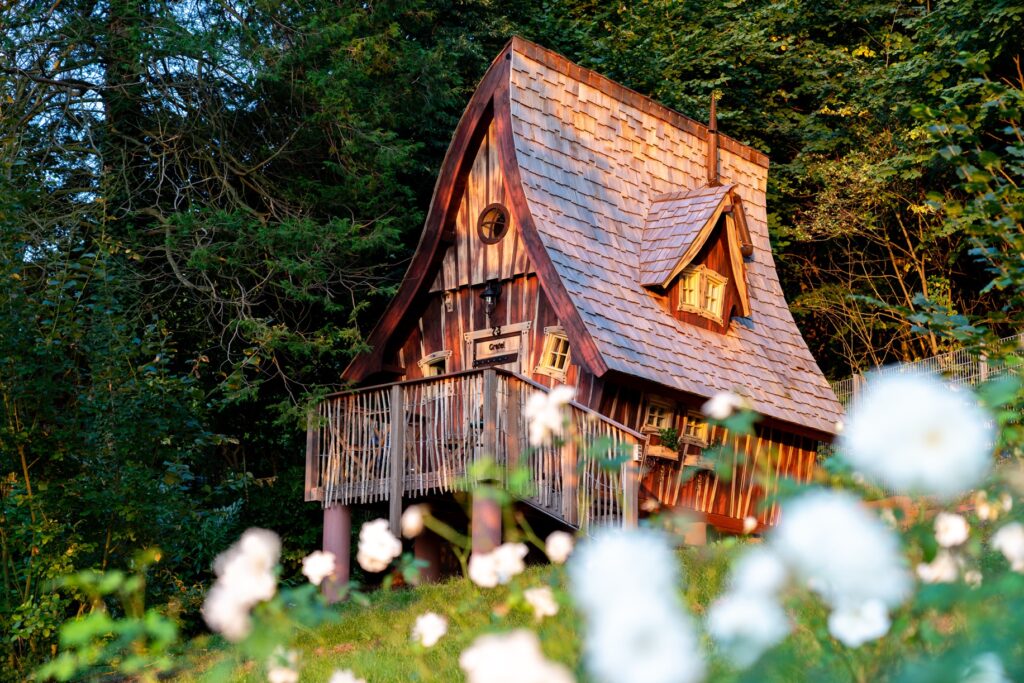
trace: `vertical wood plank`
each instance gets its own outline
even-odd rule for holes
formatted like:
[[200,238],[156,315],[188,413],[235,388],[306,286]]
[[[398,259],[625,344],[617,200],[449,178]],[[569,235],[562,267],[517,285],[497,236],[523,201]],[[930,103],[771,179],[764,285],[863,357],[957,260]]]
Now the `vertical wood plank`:
[[401,385],[393,385],[390,390],[391,434],[389,510],[389,520],[392,533],[399,537],[401,529],[402,501],[404,490],[406,420]]

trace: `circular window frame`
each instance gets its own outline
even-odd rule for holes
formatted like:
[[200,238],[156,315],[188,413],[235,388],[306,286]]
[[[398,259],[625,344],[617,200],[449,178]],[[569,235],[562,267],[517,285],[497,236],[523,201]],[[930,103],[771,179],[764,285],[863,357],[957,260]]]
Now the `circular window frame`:
[[[501,241],[507,235],[511,222],[510,215],[507,207],[500,203],[491,203],[484,208],[479,214],[477,222],[477,233],[482,242],[486,244],[495,244]],[[500,232],[489,238],[485,233],[484,227],[485,223],[484,219],[491,211],[498,211],[504,219],[502,228]]]

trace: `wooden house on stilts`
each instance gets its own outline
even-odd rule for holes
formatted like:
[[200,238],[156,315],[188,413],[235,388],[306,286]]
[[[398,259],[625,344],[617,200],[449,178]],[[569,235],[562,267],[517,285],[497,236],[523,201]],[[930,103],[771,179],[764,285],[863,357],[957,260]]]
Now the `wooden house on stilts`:
[[[404,501],[453,491],[472,460],[486,454],[505,465],[526,465],[532,473],[536,491],[525,503],[569,527],[634,523],[650,509],[689,509],[720,529],[738,532],[752,515],[762,527],[776,523],[778,510],[760,503],[782,476],[805,480],[814,466],[818,442],[831,440],[842,411],[793,321],[775,272],[766,222],[767,156],[707,127],[535,44],[515,37],[489,68],[460,121],[441,170],[420,242],[400,289],[368,341],[373,350],[356,358],[343,376],[360,388],[325,398],[307,438],[306,500],[321,502],[325,510],[325,545],[347,557],[351,505],[388,502],[396,529]],[[626,449],[633,457],[616,471],[607,471],[569,447],[529,449],[522,410],[528,395],[561,384],[576,388],[571,421],[584,440],[605,437],[609,456]],[[709,397],[727,389],[743,394],[761,418],[752,437],[738,437],[706,422],[698,409]],[[718,442],[732,447],[748,461],[726,482],[702,466],[701,450]],[[500,521],[482,507],[474,517],[474,542],[484,549],[500,540]],[[659,443],[661,431],[674,426],[680,438],[674,451]]]

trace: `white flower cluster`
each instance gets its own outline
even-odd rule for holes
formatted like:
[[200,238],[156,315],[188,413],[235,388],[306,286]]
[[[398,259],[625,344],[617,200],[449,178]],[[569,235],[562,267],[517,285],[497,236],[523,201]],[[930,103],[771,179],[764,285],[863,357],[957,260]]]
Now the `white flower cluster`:
[[324,579],[334,574],[336,569],[336,559],[334,553],[323,551],[315,551],[302,560],[302,572],[311,583],[317,586],[321,585]]
[[990,542],[993,547],[1001,552],[1010,564],[1013,570],[1020,573],[1024,573],[1024,526],[1019,522],[1011,522],[998,530],[992,537]]
[[674,597],[678,591],[677,562],[664,535],[651,530],[616,530],[602,531],[578,548],[568,566],[572,594],[586,621],[587,633],[584,645],[585,663],[594,678],[605,683],[691,683],[703,679],[705,668],[693,623]]
[[541,650],[537,635],[528,630],[517,630],[503,634],[489,634],[478,637],[471,646],[461,653],[459,663],[467,677],[467,683],[575,683],[572,674],[565,666],[547,660]]
[[524,408],[524,414],[529,422],[529,441],[532,446],[537,447],[547,444],[552,436],[561,437],[563,433],[565,419],[564,408],[572,399],[574,395],[574,388],[560,384],[549,392],[538,392],[531,395]]
[[[949,583],[957,580],[967,564],[955,549],[968,541],[970,528],[966,519],[957,513],[939,512],[934,520],[935,537],[940,549],[931,562],[919,564],[916,569],[917,576],[923,583]],[[969,583],[973,583],[977,572],[966,570],[963,575]],[[980,580],[980,574],[976,577]]]
[[351,670],[335,670],[330,678],[328,683],[368,683],[365,679],[357,677]]
[[529,550],[523,543],[505,543],[488,553],[475,553],[471,555],[468,568],[469,578],[478,585],[485,588],[491,588],[506,584],[515,576],[523,572],[525,568],[524,560]]
[[897,536],[853,496],[844,492],[819,490],[804,494],[784,505],[782,519],[771,539],[771,545],[794,574],[825,599],[833,609],[828,623],[831,634],[849,647],[854,647],[886,635],[890,625],[888,610],[900,604],[909,594],[911,587],[910,575],[903,563]]
[[280,555],[280,539],[274,532],[251,527],[237,542],[215,559],[214,568],[217,579],[208,592],[201,612],[208,626],[232,642],[239,642],[251,632],[251,609],[259,602],[271,599],[275,594],[277,581],[274,571]]
[[569,533],[562,531],[555,531],[548,535],[545,544],[545,550],[548,557],[551,562],[557,564],[564,564],[573,550],[575,542],[574,537]]
[[401,555],[402,549],[401,542],[390,532],[388,520],[378,519],[364,524],[360,529],[357,556],[357,561],[362,568],[369,572],[377,573],[385,570],[393,559]]
[[548,616],[554,616],[558,614],[559,608],[553,592],[550,587],[545,586],[528,589],[524,592],[523,597],[533,610],[535,619],[539,621]]
[[448,620],[444,617],[433,612],[427,612],[417,617],[412,630],[412,640],[427,648],[434,646],[447,632],[448,626]]
[[268,661],[267,670],[267,675],[268,683],[298,683],[299,678],[298,665],[298,653],[294,650],[286,650],[279,646],[275,650]]
[[936,377],[916,375],[894,375],[869,379],[865,390],[852,407],[839,443],[842,456],[868,479],[902,492],[923,494],[949,499],[970,490],[981,482],[991,467],[994,438],[994,424],[969,392],[956,390]]
[[767,547],[755,547],[744,554],[734,565],[730,579],[728,592],[712,603],[707,616],[707,630],[726,656],[739,668],[748,668],[767,650],[781,642],[792,629],[779,600],[779,594],[787,580],[787,570],[775,553]]
[[707,416],[718,421],[723,421],[727,419],[734,413],[741,410],[745,410],[750,408],[750,404],[747,399],[732,391],[720,391],[702,405],[701,410]]
[[423,532],[425,524],[424,517],[426,510],[425,506],[421,505],[412,505],[405,510],[401,517],[401,525],[402,535],[407,538],[414,538]]

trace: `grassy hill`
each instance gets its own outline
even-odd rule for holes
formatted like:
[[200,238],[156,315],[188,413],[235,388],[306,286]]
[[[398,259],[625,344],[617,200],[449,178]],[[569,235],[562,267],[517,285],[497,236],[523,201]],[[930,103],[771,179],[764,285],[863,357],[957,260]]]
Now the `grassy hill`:
[[[507,586],[483,590],[465,579],[455,578],[429,586],[376,591],[368,596],[368,604],[350,602],[339,607],[338,621],[301,634],[293,645],[300,651],[302,681],[327,681],[334,669],[350,669],[369,683],[404,683],[410,681],[456,681],[464,679],[458,663],[459,654],[484,630],[505,631],[520,627],[533,627],[540,637],[546,657],[579,669],[581,622],[567,601],[564,567],[553,566],[533,566]],[[730,548],[721,546],[715,549],[687,549],[679,552],[685,580],[685,600],[694,613],[700,614],[720,589]],[[434,611],[449,618],[449,633],[432,649],[412,645],[410,635],[415,619],[426,611]],[[528,605],[521,600],[522,590],[541,585],[550,585],[559,597],[559,614],[536,623]],[[178,678],[179,683],[198,681],[215,652],[207,651],[198,661],[194,671]],[[236,675],[233,680],[246,683],[264,683],[266,673],[255,665]]]

